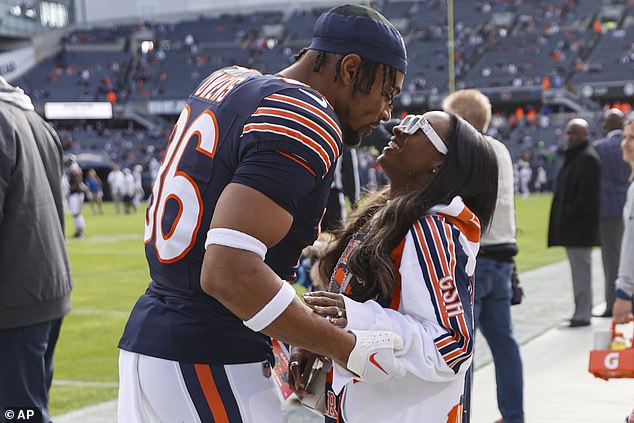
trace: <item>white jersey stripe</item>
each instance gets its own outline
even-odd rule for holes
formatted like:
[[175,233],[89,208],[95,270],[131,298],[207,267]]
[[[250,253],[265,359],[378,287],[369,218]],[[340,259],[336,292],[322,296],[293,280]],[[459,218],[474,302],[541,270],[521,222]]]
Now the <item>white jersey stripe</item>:
[[280,94],[272,94],[264,99],[267,100],[275,101],[293,105],[301,108],[313,114],[322,120],[341,138],[344,138],[338,124],[328,115],[313,105],[307,102],[294,97],[292,97]]
[[332,149],[333,162],[340,154],[340,153],[337,141],[317,122],[311,120],[300,114],[287,109],[268,107],[259,107],[251,116],[267,116],[276,118],[285,119],[295,124],[298,124],[312,131],[325,141]]
[[303,144],[316,154],[324,165],[325,169],[324,174],[327,173],[331,166],[331,161],[327,153],[322,146],[312,140],[300,132],[281,125],[258,123],[250,123],[245,126],[242,135],[252,132],[265,132],[278,134],[288,139],[291,139]]

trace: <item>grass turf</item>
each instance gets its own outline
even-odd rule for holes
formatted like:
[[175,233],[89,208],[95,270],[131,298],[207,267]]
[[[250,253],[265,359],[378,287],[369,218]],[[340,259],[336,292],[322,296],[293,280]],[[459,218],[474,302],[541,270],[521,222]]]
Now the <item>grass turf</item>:
[[553,195],[549,194],[534,194],[525,199],[521,197],[515,197],[519,253],[516,259],[519,272],[522,272],[560,261],[565,260],[565,250],[561,247],[547,248],[547,241],[550,207]]
[[[137,298],[146,288],[149,278],[143,247],[143,212],[133,215],[115,215],[112,204],[105,204],[105,215],[92,216],[89,206],[84,207],[86,222],[86,237],[80,240],[69,238],[67,243],[71,263],[74,285],[72,296],[73,312],[65,318],[55,356],[55,378],[51,393],[50,409],[53,416],[92,404],[116,398],[118,342],[129,312]],[[562,248],[546,249],[546,237],[551,195],[532,195],[527,199],[517,198],[518,243],[521,251],[517,259],[519,271],[524,271],[565,259]],[[71,235],[74,231],[72,219],[67,218],[67,233]]]
[[[149,278],[143,247],[143,212],[133,215],[115,214],[113,204],[105,204],[104,208],[105,214],[93,216],[89,207],[83,207],[86,221],[86,236],[80,240],[68,238],[67,243],[74,286],[71,296],[73,311],[65,318],[55,356],[55,373],[50,402],[51,415],[57,415],[91,404],[115,398],[118,378],[117,367],[118,352],[117,343],[134,302],[147,286]],[[67,385],[76,382],[101,382],[102,386]],[[66,222],[68,236],[74,232],[73,220],[67,217]]]

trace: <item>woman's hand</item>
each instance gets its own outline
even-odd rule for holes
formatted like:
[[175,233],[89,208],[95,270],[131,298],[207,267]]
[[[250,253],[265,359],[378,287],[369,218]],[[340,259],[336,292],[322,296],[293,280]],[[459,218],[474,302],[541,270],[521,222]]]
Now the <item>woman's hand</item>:
[[347,325],[347,318],[343,296],[339,294],[323,291],[318,291],[314,292],[309,292],[303,295],[306,304],[314,311],[329,320],[333,324],[338,327],[343,328]]

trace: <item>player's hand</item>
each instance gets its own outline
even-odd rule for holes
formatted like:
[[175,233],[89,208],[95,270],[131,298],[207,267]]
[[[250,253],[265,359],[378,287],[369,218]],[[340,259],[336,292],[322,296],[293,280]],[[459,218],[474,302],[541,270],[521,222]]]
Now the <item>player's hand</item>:
[[402,350],[404,346],[404,341],[400,336],[392,332],[386,331],[372,331],[350,330],[356,337],[355,345],[349,356],[346,367],[351,371],[357,375],[359,380],[370,383],[378,383],[383,382],[393,377],[402,378],[406,373],[405,368],[395,356],[395,352]]
[[347,324],[347,318],[345,306],[345,303],[341,294],[339,294],[323,291],[318,291],[314,292],[309,292],[303,295],[306,304],[314,311],[329,320],[333,324],[341,328],[345,328]]
[[629,323],[632,317],[632,301],[617,298],[614,303],[613,308],[613,319],[616,324],[624,324]]
[[305,349],[293,347],[291,351],[288,375],[288,382],[291,389],[300,399],[309,392],[306,391],[306,379],[310,374],[314,360],[319,357],[317,354]]

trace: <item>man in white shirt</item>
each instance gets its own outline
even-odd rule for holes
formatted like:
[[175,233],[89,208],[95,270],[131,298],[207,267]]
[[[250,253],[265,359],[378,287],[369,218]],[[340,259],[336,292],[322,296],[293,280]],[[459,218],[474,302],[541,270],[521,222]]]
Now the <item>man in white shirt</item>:
[[120,206],[122,201],[123,195],[123,191],[124,177],[123,173],[120,169],[119,166],[115,165],[112,170],[109,174],[107,180],[110,190],[113,203],[114,202],[116,214],[120,214]]

